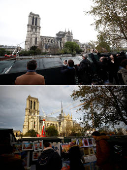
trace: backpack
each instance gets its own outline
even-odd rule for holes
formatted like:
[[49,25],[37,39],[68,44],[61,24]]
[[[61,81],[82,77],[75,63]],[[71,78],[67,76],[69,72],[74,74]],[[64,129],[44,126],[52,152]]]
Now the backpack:
[[[38,159],[36,163],[36,169],[39,170],[43,170],[41,169],[46,170],[47,170],[50,164],[52,157],[53,159],[54,151],[49,155],[44,157],[41,155]],[[42,153],[43,155],[43,152]]]
[[62,165],[62,163],[61,158],[57,152],[58,151],[51,150],[53,151],[49,154],[45,155],[43,155],[43,151],[40,157],[38,159],[36,163],[36,169],[39,170],[51,170],[53,168],[56,170],[57,170],[61,169]]

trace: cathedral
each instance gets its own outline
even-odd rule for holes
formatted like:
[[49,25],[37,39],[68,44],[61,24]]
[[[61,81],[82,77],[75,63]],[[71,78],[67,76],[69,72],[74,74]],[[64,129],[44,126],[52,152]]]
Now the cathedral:
[[43,52],[51,52],[51,50],[56,49],[62,49],[65,43],[69,41],[72,42],[77,42],[75,43],[79,44],[79,40],[73,39],[73,35],[72,31],[59,31],[56,35],[56,37],[45,36],[41,36],[40,33],[41,28],[40,23],[40,19],[41,19],[39,15],[31,12],[30,13],[28,17],[27,32],[25,44],[25,50],[31,50],[29,49],[33,46],[35,46],[39,47],[42,51]]
[[32,129],[36,131],[37,132],[41,135],[42,129],[42,123],[44,118],[45,120],[45,128],[50,127],[48,126],[54,125],[58,131],[59,134],[64,133],[66,133],[67,127],[73,127],[75,123],[72,119],[72,115],[66,115],[63,111],[63,107],[61,102],[61,111],[58,117],[56,119],[55,117],[41,116],[38,114],[40,113],[39,108],[39,100],[36,98],[32,97],[29,95],[26,101],[25,116],[23,127],[23,135],[27,132]]

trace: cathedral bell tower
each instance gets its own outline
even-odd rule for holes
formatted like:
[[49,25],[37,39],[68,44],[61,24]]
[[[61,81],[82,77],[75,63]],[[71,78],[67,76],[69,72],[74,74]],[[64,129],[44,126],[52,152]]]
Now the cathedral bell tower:
[[40,23],[40,18],[38,14],[35,14],[31,12],[30,13],[28,17],[27,32],[25,44],[25,48],[26,50],[30,50],[30,47],[35,46],[39,46],[39,44],[41,39],[40,38],[40,28],[41,30]]
[[39,133],[40,132],[39,129],[39,103],[38,99],[30,96],[29,95],[26,102],[25,117],[23,128],[23,135],[30,130],[32,130],[32,129]]

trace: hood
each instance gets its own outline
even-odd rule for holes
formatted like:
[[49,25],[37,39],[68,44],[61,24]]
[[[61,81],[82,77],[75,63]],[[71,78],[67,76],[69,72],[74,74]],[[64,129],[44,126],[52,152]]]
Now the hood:
[[44,149],[42,153],[43,157],[47,156],[46,157],[49,155],[52,155],[50,154],[54,152],[53,148],[47,148],[49,149]]
[[87,59],[84,59],[80,62],[85,63],[89,63],[91,62]]
[[96,136],[96,141],[103,140],[101,139],[108,140],[109,138],[109,136],[104,136],[106,135],[102,136]]

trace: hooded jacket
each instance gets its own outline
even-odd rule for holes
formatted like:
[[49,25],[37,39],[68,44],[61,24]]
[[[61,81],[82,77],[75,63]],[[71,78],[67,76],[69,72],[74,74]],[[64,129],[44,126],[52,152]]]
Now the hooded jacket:
[[110,156],[110,147],[108,141],[106,141],[110,138],[107,136],[96,136],[96,140],[95,138],[96,142],[96,153],[97,161],[97,165],[100,166],[109,162]]
[[44,149],[42,153],[38,159],[36,169],[39,170],[43,170],[41,169],[46,170],[53,170],[51,169],[56,170],[61,170],[62,166],[62,161],[60,155],[56,152],[58,151],[54,151],[53,148],[49,147],[45,148],[47,149]]

